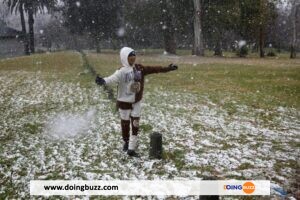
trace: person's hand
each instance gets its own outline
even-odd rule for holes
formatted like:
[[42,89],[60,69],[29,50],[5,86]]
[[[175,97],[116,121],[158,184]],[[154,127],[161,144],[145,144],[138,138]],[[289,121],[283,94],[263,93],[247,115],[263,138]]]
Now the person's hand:
[[95,80],[96,84],[101,85],[105,85],[106,83],[104,79],[98,75],[97,75]]
[[167,67],[171,70],[169,71],[177,70],[178,68],[178,66],[174,64],[171,64]]

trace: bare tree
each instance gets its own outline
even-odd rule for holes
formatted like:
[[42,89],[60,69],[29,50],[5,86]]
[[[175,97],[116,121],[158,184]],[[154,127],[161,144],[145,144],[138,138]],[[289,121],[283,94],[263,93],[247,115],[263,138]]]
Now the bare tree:
[[262,21],[263,17],[263,12],[264,8],[263,3],[264,5],[263,0],[260,0],[259,3],[260,4],[259,7],[260,18],[259,29],[259,48],[260,56],[262,59],[265,55],[264,50],[264,30],[265,26]]
[[7,5],[5,4],[0,0],[0,6],[1,4],[0,9],[0,20],[4,22],[6,22],[7,18],[7,16],[9,13],[9,11]]
[[202,14],[201,10],[202,10],[201,6],[202,4],[201,0],[193,0],[194,4],[194,41],[194,45],[193,54],[199,56],[204,56],[204,47],[203,43],[202,26]]
[[300,3],[295,3],[299,1],[294,0],[293,2],[292,0],[292,10],[291,14],[292,22],[292,33],[291,46],[290,51],[291,49],[290,56],[291,59],[296,58],[296,54],[297,38],[297,26],[299,19],[299,15],[298,17],[300,7]]
[[170,54],[176,54],[176,41],[174,23],[174,18],[172,10],[173,6],[172,1],[168,0],[163,0],[159,3],[161,3],[162,17],[163,27],[162,25],[164,40],[165,51]]

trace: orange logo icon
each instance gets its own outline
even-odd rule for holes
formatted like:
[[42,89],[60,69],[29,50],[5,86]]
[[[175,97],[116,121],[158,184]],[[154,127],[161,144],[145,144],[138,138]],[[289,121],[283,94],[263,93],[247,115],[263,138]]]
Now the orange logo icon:
[[255,190],[255,185],[251,182],[247,182],[243,184],[243,191],[247,194],[252,194]]

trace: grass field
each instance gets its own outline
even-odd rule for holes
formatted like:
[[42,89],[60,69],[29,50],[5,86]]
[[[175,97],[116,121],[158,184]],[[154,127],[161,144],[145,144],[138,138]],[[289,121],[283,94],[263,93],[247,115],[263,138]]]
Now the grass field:
[[[160,51],[140,50],[136,61],[145,65],[159,65],[166,66],[172,62],[179,65],[179,70],[164,74],[150,75],[146,80],[143,111],[141,125],[139,152],[143,156],[139,159],[130,159],[121,150],[122,146],[118,115],[114,109],[114,104],[107,99],[107,94],[94,83],[94,78],[87,67],[80,53],[70,51],[44,54],[0,60],[0,199],[29,198],[29,181],[35,179],[82,179],[86,180],[135,179],[190,179],[213,175],[223,179],[271,179],[273,196],[280,196],[279,188],[283,188],[291,195],[295,195],[299,183],[300,127],[300,59],[291,60],[285,55],[278,58],[269,58],[261,59],[253,57],[245,59],[235,58],[195,57],[182,50],[177,57],[162,55]],[[109,75],[120,67],[118,51],[105,51],[101,54],[86,51],[87,59],[97,72],[103,76]],[[164,160],[150,160],[148,156],[149,134],[154,131],[162,132],[164,139]],[[118,200],[123,197],[113,197]]]

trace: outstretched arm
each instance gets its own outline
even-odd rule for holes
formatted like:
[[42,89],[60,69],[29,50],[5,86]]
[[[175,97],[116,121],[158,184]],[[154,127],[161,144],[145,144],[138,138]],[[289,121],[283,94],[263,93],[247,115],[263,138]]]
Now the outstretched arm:
[[97,75],[95,82],[99,85],[103,85],[117,83],[119,82],[121,78],[121,74],[120,70],[117,70],[115,73],[110,76],[103,78]]
[[143,69],[145,75],[156,73],[165,73],[170,71],[177,70],[178,68],[178,66],[173,64],[170,64],[170,65],[166,67],[158,66],[154,67],[150,66],[144,66]]

